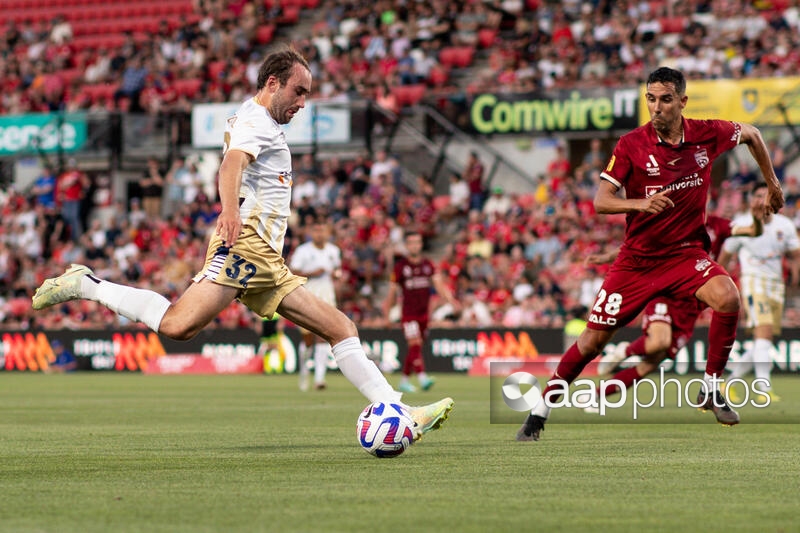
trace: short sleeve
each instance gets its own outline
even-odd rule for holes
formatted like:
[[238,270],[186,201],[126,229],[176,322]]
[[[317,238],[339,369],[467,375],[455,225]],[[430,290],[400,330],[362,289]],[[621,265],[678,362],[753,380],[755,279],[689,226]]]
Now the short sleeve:
[[239,117],[230,125],[230,141],[228,146],[228,150],[233,149],[242,151],[251,155],[254,159],[258,157],[261,152],[272,144],[270,137],[270,133],[272,129],[266,121],[250,116]]
[[618,188],[623,188],[630,174],[632,167],[629,155],[629,151],[626,146],[625,139],[623,136],[619,141],[615,147],[613,152],[605,168],[600,175],[601,179],[608,181],[613,184]]

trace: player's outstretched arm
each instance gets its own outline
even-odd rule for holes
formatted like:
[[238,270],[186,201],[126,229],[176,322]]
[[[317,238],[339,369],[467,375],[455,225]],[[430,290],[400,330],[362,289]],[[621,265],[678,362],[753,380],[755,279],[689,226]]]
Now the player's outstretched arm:
[[741,126],[742,130],[740,138],[740,142],[747,145],[750,152],[757,163],[768,187],[766,206],[769,212],[776,213],[783,207],[784,203],[783,191],[775,173],[773,165],[769,155],[769,151],[763,139],[759,130],[755,126],[743,123]]

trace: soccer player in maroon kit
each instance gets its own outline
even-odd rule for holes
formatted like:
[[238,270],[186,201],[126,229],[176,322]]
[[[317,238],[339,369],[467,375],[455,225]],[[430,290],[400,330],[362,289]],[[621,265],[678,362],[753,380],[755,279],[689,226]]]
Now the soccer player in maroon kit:
[[416,390],[408,380],[412,372],[416,374],[421,388],[427,391],[435,381],[426,374],[422,352],[422,344],[427,335],[430,301],[433,289],[457,310],[460,306],[442,280],[433,263],[422,255],[423,243],[422,235],[411,231],[405,235],[405,244],[407,255],[396,260],[393,269],[389,291],[383,305],[384,316],[388,316],[390,310],[397,300],[398,294],[402,293],[401,323],[408,346],[408,352],[403,365],[401,382],[397,388],[404,392],[412,392]]
[[[629,344],[625,343],[620,345],[617,352],[603,359],[598,366],[598,373],[605,374],[625,359],[637,355],[643,359],[635,366],[623,369],[613,375],[612,380],[619,380],[626,389],[648,374],[655,371],[665,358],[674,358],[678,351],[687,344],[691,337],[698,317],[707,306],[695,297],[680,301],[669,297],[660,296],[648,303],[645,309],[642,322],[642,335]],[[706,221],[706,230],[709,236],[709,254],[712,259],[716,260],[725,239],[732,235],[745,236],[759,236],[763,231],[763,225],[755,212],[756,217],[753,225],[732,228],[730,220],[714,215],[708,215]],[[586,264],[600,264],[609,262],[616,258],[618,251],[612,253],[591,255],[586,260]],[[605,388],[601,391],[599,384],[595,391],[597,399],[616,393],[621,389],[616,383],[607,382]],[[597,412],[597,408],[587,407],[586,412]],[[607,366],[610,370],[603,370],[603,366]]]
[[[783,193],[759,130],[752,125],[720,120],[697,120],[684,118],[682,112],[688,100],[685,77],[678,70],[662,67],[651,73],[647,80],[645,97],[651,121],[621,137],[604,172],[594,201],[597,214],[626,213],[626,235],[620,254],[611,267],[590,311],[587,327],[565,354],[543,392],[542,399],[532,410],[516,435],[517,440],[527,441],[538,440],[550,413],[549,404],[559,401],[560,394],[603,349],[616,331],[636,317],[652,299],[661,295],[680,300],[696,298],[712,308],[706,371],[697,403],[713,411],[718,421],[730,425],[738,423],[740,417],[727,404],[718,387],[735,337],[740,307],[738,289],[726,271],[711,259],[706,249],[708,237],[705,227],[707,195],[711,180],[711,164],[719,155],[741,143],[747,144],[768,185],[767,209],[776,212],[784,205]],[[625,187],[626,199],[616,196]]]

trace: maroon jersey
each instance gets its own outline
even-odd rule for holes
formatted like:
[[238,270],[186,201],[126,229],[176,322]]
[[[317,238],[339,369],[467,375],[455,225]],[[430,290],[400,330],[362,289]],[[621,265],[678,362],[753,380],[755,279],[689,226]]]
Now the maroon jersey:
[[642,126],[621,137],[606,168],[601,174],[602,178],[625,190],[627,199],[647,198],[664,189],[670,189],[669,197],[676,205],[658,214],[635,212],[627,214],[625,241],[621,252],[637,255],[664,255],[674,253],[685,247],[707,247],[708,239],[704,224],[707,193],[711,182],[711,167],[715,157],[739,144],[742,126],[733,122],[717,120],[698,120],[683,118],[684,141],[676,146],[661,141],[651,123]]
[[403,321],[410,319],[424,319],[428,317],[430,299],[433,285],[432,280],[435,270],[433,263],[427,259],[423,259],[418,263],[412,263],[405,256],[395,262],[391,280],[399,285],[402,291],[402,317]]
[[708,215],[705,226],[710,240],[709,253],[712,259],[716,260],[722,248],[724,241],[731,236],[732,230],[730,220],[714,215]]

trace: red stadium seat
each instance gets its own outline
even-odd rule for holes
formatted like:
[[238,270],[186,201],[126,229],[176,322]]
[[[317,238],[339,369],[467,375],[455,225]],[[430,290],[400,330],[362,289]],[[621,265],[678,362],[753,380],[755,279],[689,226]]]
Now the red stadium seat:
[[429,71],[428,81],[432,86],[437,87],[441,87],[448,81],[449,77],[448,71],[444,68],[440,66],[435,66]]
[[298,24],[300,17],[300,7],[294,6],[285,6],[282,10],[282,15],[278,19],[278,23],[282,24],[293,25]]
[[432,206],[436,212],[440,212],[445,208],[450,205],[450,200],[451,200],[449,195],[445,194],[446,195],[441,195],[433,197]]
[[441,49],[439,55],[439,60],[442,65],[448,68],[464,68],[469,66],[472,62],[474,54],[474,48],[467,46],[449,46]]
[[423,84],[417,84],[415,85],[409,85],[395,86],[391,88],[391,91],[394,95],[398,104],[402,107],[417,105],[422,99],[426,90],[426,86]]
[[487,48],[491,47],[494,43],[497,36],[497,30],[488,28],[483,28],[478,31],[478,43],[481,48]]
[[275,31],[275,26],[270,24],[258,27],[256,34],[256,41],[260,44],[267,44],[271,42],[273,38]]
[[666,34],[677,33],[681,33],[687,25],[687,19],[684,17],[664,17],[659,19],[662,29],[662,33]]
[[69,86],[74,80],[79,79],[84,75],[84,70],[80,68],[76,68],[72,69],[68,69],[58,72],[58,76],[61,78],[65,85]]
[[187,97],[189,99],[193,99],[197,94],[202,86],[203,82],[201,79],[193,78],[191,79],[179,79],[174,81],[172,85],[173,88],[178,95]]
[[207,69],[208,79],[215,80],[219,78],[219,75],[225,71],[227,67],[227,61],[221,60],[211,62],[207,65]]

